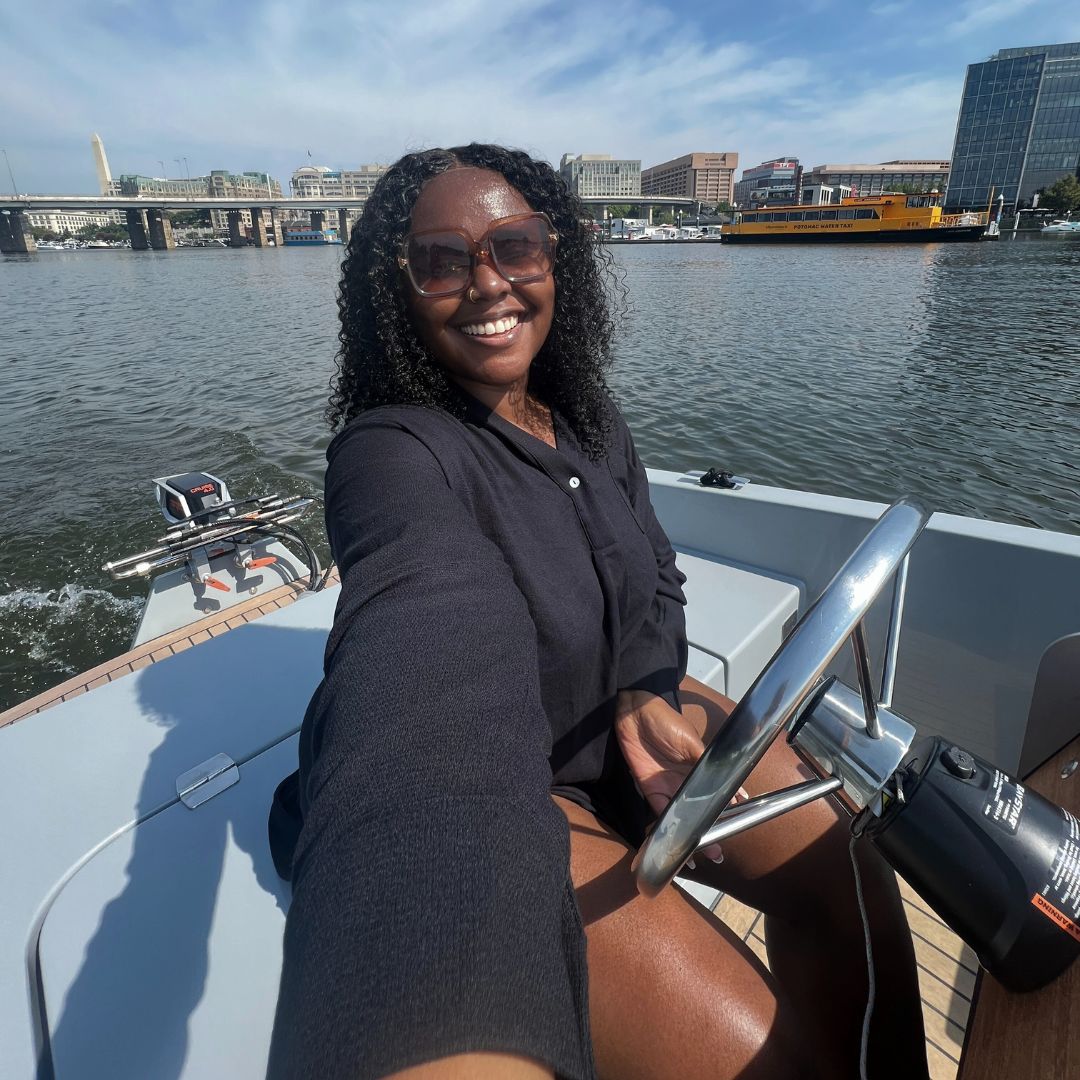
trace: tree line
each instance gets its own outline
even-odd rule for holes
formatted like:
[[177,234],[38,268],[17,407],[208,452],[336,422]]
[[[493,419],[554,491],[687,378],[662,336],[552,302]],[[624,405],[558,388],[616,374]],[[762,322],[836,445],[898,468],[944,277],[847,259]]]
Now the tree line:
[[1080,182],[1075,175],[1063,177],[1042,191],[1040,198],[1039,206],[1058,212],[1071,213],[1076,210],[1080,209]]

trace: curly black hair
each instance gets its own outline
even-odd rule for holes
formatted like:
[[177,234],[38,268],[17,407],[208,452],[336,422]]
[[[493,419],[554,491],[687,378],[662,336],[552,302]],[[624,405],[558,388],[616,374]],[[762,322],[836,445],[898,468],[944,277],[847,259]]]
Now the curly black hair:
[[626,293],[606,251],[595,243],[585,222],[591,219],[583,204],[551,167],[521,151],[477,143],[449,149],[434,149],[405,155],[379,179],[353,229],[343,264],[338,303],[341,323],[337,361],[326,416],[333,430],[366,410],[389,404],[413,404],[463,415],[465,404],[442,366],[434,360],[413,329],[403,293],[407,286],[396,260],[409,229],[412,210],[424,185],[433,177],[460,165],[496,171],[537,211],[547,213],[559,236],[554,268],[555,306],[550,334],[530,367],[529,394],[561,412],[581,446],[594,458],[604,455],[612,424],[606,375],[612,361],[613,303],[620,303]]

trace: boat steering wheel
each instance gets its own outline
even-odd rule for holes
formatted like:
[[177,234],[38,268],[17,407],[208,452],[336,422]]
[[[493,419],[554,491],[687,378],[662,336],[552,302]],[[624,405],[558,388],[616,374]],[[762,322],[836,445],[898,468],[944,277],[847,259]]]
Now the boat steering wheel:
[[[878,708],[872,691],[862,621],[889,578],[897,571],[929,519],[929,512],[915,500],[904,498],[887,508],[797,625],[737,705],[659,819],[637,855],[634,866],[639,891],[648,896],[656,895],[699,848],[720,839],[714,824],[778,734],[811,698],[827,667],[848,638],[852,637],[861,687],[868,735],[875,736]],[[841,786],[838,777],[789,789],[786,808],[790,809]],[[778,796],[771,796],[773,811],[759,815],[761,821],[775,815]],[[890,637],[898,627],[898,614],[894,608]]]

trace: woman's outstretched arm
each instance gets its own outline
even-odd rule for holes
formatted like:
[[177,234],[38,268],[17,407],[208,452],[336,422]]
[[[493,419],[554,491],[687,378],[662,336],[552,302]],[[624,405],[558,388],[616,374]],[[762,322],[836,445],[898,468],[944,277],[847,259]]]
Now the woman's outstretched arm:
[[306,718],[301,740],[301,802],[305,818],[293,865],[294,894],[285,932],[283,973],[271,1053],[270,1077],[377,1077],[453,1055],[483,1052],[519,1055],[571,1077],[591,1077],[584,942],[569,876],[567,821],[550,800],[550,728],[539,697],[535,632],[524,600],[502,555],[478,528],[426,446],[400,427],[364,420],[334,444],[327,480],[328,528],[344,582],[327,651],[325,680]]

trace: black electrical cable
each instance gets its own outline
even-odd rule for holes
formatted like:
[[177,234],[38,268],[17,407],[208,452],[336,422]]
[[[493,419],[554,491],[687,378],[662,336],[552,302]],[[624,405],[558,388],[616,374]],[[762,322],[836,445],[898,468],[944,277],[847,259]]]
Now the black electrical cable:
[[292,539],[302,547],[309,570],[309,591],[316,592],[323,590],[328,579],[331,567],[324,573],[315,551],[304,537],[298,532],[285,525],[270,523],[253,523],[250,530],[266,536],[274,536],[281,540]]
[[868,976],[868,995],[861,1033],[859,1066],[860,1072],[860,1080],[868,1080],[867,1063],[870,1025],[875,1001],[875,976],[869,922],[855,848],[858,835],[853,829],[849,846],[849,853],[853,869],[857,902],[863,926]]

